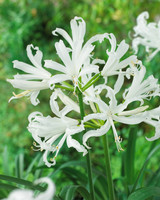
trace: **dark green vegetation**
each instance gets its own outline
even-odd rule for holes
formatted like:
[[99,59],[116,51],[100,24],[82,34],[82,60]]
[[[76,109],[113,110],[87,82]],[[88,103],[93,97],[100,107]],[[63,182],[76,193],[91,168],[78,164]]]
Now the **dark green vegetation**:
[[[18,72],[12,66],[12,60],[19,60],[29,63],[26,53],[26,48],[27,44],[32,44],[39,47],[44,54],[44,59],[58,59],[53,44],[58,40],[50,33],[57,27],[61,27],[70,32],[69,22],[75,16],[80,16],[86,21],[87,27],[86,39],[98,33],[114,33],[117,39],[118,43],[124,38],[130,45],[133,33],[133,27],[136,23],[136,16],[146,9],[150,14],[150,21],[159,18],[159,12],[160,2],[155,0],[130,1],[124,0],[91,0],[85,1],[63,0],[59,1],[49,0],[42,1],[36,0],[0,0],[0,104],[0,170],[0,174],[11,176],[19,178],[17,180],[6,177],[0,176],[0,198],[4,198],[13,189],[22,185],[26,188],[30,187],[40,190],[43,188],[34,188],[27,182],[20,182],[21,179],[32,181],[42,176],[49,175],[56,184],[57,192],[57,199],[62,199],[71,200],[74,195],[79,200],[83,195],[87,200],[88,194],[84,188],[77,185],[82,185],[88,188],[85,158],[73,149],[69,149],[64,146],[58,156],[56,166],[51,168],[45,167],[41,158],[42,153],[34,152],[31,148],[33,140],[27,129],[28,122],[27,118],[30,113],[34,111],[41,111],[45,116],[52,115],[48,102],[51,91],[42,91],[39,97],[41,104],[35,107],[29,103],[31,102],[26,98],[14,100],[8,105],[8,100],[12,95],[13,88],[10,84],[6,82],[6,78],[10,78]],[[120,125],[116,127],[123,140],[122,146],[125,152],[118,152],[111,131],[108,136],[111,160],[111,164],[117,199],[124,200],[130,195],[129,200],[146,200],[159,199],[160,195],[158,187],[160,187],[160,175],[159,158],[160,141],[149,142],[144,138],[154,135],[154,130],[149,126],[142,124],[138,126],[130,126]],[[91,154],[93,165],[94,182],[97,200],[106,200],[108,195],[106,178],[104,166],[104,161],[103,144],[101,138],[94,138],[90,140]],[[142,60],[148,71],[148,75],[153,74],[155,77],[160,79],[160,61],[159,54],[148,64],[146,57],[147,55],[142,47],[139,52],[138,57]],[[105,60],[105,45],[99,45],[96,54]],[[153,102],[151,99],[151,107],[159,106],[159,99]],[[131,47],[129,53],[133,53]],[[14,90],[18,93],[20,91]]]

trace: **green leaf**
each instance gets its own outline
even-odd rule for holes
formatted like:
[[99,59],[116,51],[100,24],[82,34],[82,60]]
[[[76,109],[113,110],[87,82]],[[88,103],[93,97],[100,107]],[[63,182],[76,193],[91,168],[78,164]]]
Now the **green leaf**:
[[10,190],[19,189],[18,187],[11,185],[3,183],[0,183],[0,189],[2,189],[2,188],[6,190]]
[[[39,167],[45,162],[43,162],[43,158],[41,157],[38,163],[36,171],[34,175],[35,180],[41,177],[43,170],[44,169]],[[48,168],[49,167],[45,166],[46,167]]]
[[137,190],[130,195],[128,199],[129,200],[146,200],[147,198],[154,197],[160,197],[160,188],[158,187],[145,187],[147,188],[142,188]]
[[96,199],[104,199],[106,200],[108,199],[107,194],[108,194],[108,190],[107,181],[106,182],[107,178],[106,177],[99,175],[101,176],[97,176],[94,180],[94,186],[96,194],[96,198],[97,197]]
[[28,167],[26,171],[25,178],[26,179],[31,171],[32,171],[33,168],[35,163],[40,159],[41,155],[42,154],[37,154],[37,155],[32,161]]
[[160,166],[156,171],[150,178],[147,182],[147,186],[160,186],[158,185],[157,185],[160,179]]
[[129,132],[129,136],[128,141],[126,154],[125,167],[125,172],[127,179],[127,183],[128,185],[132,185],[134,181],[134,173],[135,175],[134,169],[135,153],[136,138],[137,136],[137,130],[134,130],[137,128],[133,127],[135,128],[131,128]]
[[6,175],[10,174],[9,169],[9,167],[8,162],[9,164],[8,157],[8,150],[7,146],[4,147],[3,156],[3,168],[4,174],[8,174]]
[[33,185],[32,182],[28,181],[18,178],[12,177],[13,176],[0,175],[0,179],[3,180],[16,183],[22,185],[24,185],[35,190],[44,191],[46,190],[42,187],[38,185]]
[[63,188],[60,194],[60,197],[64,200],[73,200],[76,194],[77,193],[78,193],[86,200],[92,200],[90,199],[90,195],[89,193],[86,189],[85,187],[77,185],[69,185],[71,186],[67,186]]
[[71,177],[76,184],[79,182],[81,182],[81,183],[86,185],[87,183],[87,178],[86,174],[83,173],[79,170],[72,167],[67,167],[64,169],[62,169],[64,174],[67,174],[70,179]]
[[154,148],[152,150],[147,157],[140,171],[136,180],[134,184],[131,192],[133,193],[135,190],[140,179],[143,174],[146,167],[151,157],[157,152],[158,152],[159,147],[160,149],[160,144],[158,145]]
[[[67,167],[73,166],[74,167],[78,166],[85,167],[86,167],[86,163],[82,161],[71,161],[67,162],[63,164],[59,165],[59,166],[55,171],[50,173],[48,176],[53,178],[58,172]],[[46,166],[45,167],[46,169]]]
[[15,163],[16,163],[15,167],[16,173],[15,173],[18,178],[23,178],[24,166],[24,155],[25,154],[21,153],[20,154],[16,156]]

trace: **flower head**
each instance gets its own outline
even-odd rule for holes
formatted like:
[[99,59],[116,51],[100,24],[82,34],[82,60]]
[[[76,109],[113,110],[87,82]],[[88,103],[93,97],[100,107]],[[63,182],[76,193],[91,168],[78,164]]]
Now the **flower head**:
[[[51,78],[51,74],[42,67],[42,57],[43,55],[39,48],[37,47],[34,48],[33,45],[28,45],[27,48],[27,53],[28,57],[33,65],[27,64],[23,62],[17,61],[18,60],[13,61],[14,66],[13,67],[18,69],[27,73],[28,74],[18,74],[14,76],[14,79],[7,79],[7,81],[11,83],[13,86],[14,87],[25,91],[17,95],[14,93],[13,92],[14,96],[10,98],[10,100],[20,98],[24,96],[30,96],[31,103],[34,105],[36,105],[40,102],[39,101],[37,98],[38,95],[40,91],[41,90],[49,88],[49,79]],[[36,54],[34,55],[33,56],[32,49],[36,51]]]
[[96,41],[98,41],[102,42],[104,38],[105,38],[107,34],[102,34],[96,35],[91,38],[84,44],[84,38],[86,30],[86,26],[85,22],[82,18],[78,17],[73,18],[71,21],[72,39],[66,31],[60,28],[57,28],[54,32],[53,30],[53,35],[57,36],[57,34],[59,34],[68,42],[69,46],[70,47],[66,47],[66,46],[62,40],[59,40],[61,41],[55,43],[55,47],[58,55],[62,61],[63,63],[64,64],[60,64],[54,61],[48,60],[45,61],[45,67],[50,68],[51,68],[62,73],[63,74],[58,74],[53,76],[50,81],[50,84],[53,89],[55,83],[61,83],[62,81],[71,80],[75,86],[78,86],[78,82],[79,82],[78,78],[83,74],[90,74],[99,72],[97,66],[89,65],[88,65],[86,70],[86,64],[85,66],[86,61],[92,57],[91,53],[92,53],[95,47],[92,43]]
[[[56,161],[57,160],[55,160],[61,148],[65,141],[66,140],[68,148],[73,147],[79,152],[83,152],[83,156],[84,155],[88,152],[87,151],[83,146],[79,144],[79,142],[72,138],[73,135],[78,133],[84,130],[84,129],[83,125],[77,125],[79,124],[78,120],[76,120],[66,116],[66,114],[72,110],[78,111],[77,106],[74,102],[72,103],[70,99],[70,104],[68,104],[68,97],[66,102],[65,96],[63,97],[62,98],[63,93],[58,91],[54,91],[52,95],[50,100],[50,104],[52,111],[57,117],[53,117],[49,116],[45,117],[39,112],[35,112],[30,114],[29,118],[29,122],[28,129],[31,132],[32,136],[36,142],[34,145],[37,151],[38,150],[45,151],[43,155],[43,160],[48,167],[55,165]],[[59,107],[56,101],[58,97],[59,95],[61,99],[66,105],[62,110],[59,110]],[[55,154],[52,157],[49,162],[47,158],[50,152]]]
[[129,45],[125,43],[125,42],[123,39],[116,49],[117,44],[115,36],[113,34],[109,34],[107,38],[109,41],[111,45],[111,49],[110,51],[108,50],[105,52],[108,54],[108,58],[101,73],[102,75],[102,76],[106,77],[114,75],[117,75],[121,73],[126,74],[126,71],[122,71],[122,70],[131,65],[137,61],[137,57],[134,55],[131,56],[121,61],[121,58],[125,55],[129,48]]
[[149,17],[149,13],[145,11],[146,12],[142,12],[137,18],[137,25],[133,28],[135,32],[134,37],[135,37],[132,42],[133,49],[134,49],[137,54],[138,50],[138,47],[140,44],[144,46],[145,46],[147,52],[149,52],[150,49],[155,49],[155,50],[149,57],[149,59],[151,59],[156,55],[159,50],[160,52],[160,21],[157,23],[152,22],[147,24],[147,20]]
[[96,130],[90,130],[84,134],[83,139],[83,144],[87,147],[88,147],[86,143],[89,138],[95,136],[93,137],[98,137],[103,135],[107,133],[110,128],[112,128],[114,136],[118,151],[124,149],[122,149],[120,144],[122,140],[121,139],[118,135],[118,134],[115,127],[114,122],[118,122],[126,124],[138,124],[145,120],[146,118],[146,112],[143,112],[149,107],[147,106],[137,107],[136,109],[130,110],[126,110],[127,107],[129,103],[125,102],[120,104],[117,103],[116,94],[114,90],[108,86],[106,86],[107,93],[105,97],[110,99],[109,104],[109,105],[99,98],[93,98],[85,97],[89,100],[97,104],[99,108],[99,113],[90,114],[84,117],[84,122],[86,122],[92,119],[100,120],[104,121],[104,124],[98,124],[102,127]]

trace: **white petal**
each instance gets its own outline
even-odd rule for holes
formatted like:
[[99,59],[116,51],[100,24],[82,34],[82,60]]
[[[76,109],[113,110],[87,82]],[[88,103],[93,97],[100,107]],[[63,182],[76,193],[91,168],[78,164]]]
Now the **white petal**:
[[68,76],[64,74],[58,74],[54,75],[53,77],[51,77],[49,81],[50,89],[53,89],[54,88],[56,83],[60,83],[67,80],[72,80],[71,77]]
[[114,90],[115,94],[119,92],[122,87],[122,86],[124,82],[124,75],[120,73],[118,76],[118,78],[114,86]]
[[55,70],[58,71],[63,72],[61,73],[66,73],[67,71],[66,72],[66,67],[65,67],[62,65],[54,61],[50,60],[45,60],[45,65],[43,65],[47,68],[50,68]]
[[83,152],[83,156],[85,156],[87,153],[87,151],[82,144],[81,146],[80,144],[77,140],[73,139],[69,134],[67,137],[67,144],[68,148],[73,147],[74,148],[79,152]]
[[72,99],[67,96],[59,89],[55,91],[57,91],[57,94],[58,96],[65,105],[71,107],[72,109],[73,110],[79,113],[80,113],[80,109],[77,103],[75,103]]
[[68,69],[66,69],[70,71],[67,73],[71,73],[71,72],[74,68],[74,67],[68,52],[67,49],[62,40],[59,40],[61,41],[55,43],[55,47],[58,55],[61,59],[64,64]]
[[124,54],[128,51],[129,47],[129,45],[125,43],[125,40],[121,41],[121,42],[118,46],[116,53],[117,59],[121,59],[119,58],[123,57]]
[[37,97],[40,91],[35,91],[31,93],[30,97],[31,103],[35,106],[39,104],[40,102]]
[[83,136],[83,145],[87,147],[88,148],[90,148],[86,143],[89,138],[92,137],[98,137],[103,135],[107,133],[110,128],[110,123],[108,120],[100,129],[87,131]]
[[73,47],[73,43],[71,38],[66,31],[60,28],[55,28],[57,29],[53,31],[52,34],[56,36],[57,36],[57,33],[61,35],[63,37],[64,37],[65,40],[69,43],[71,47]]
[[35,185],[42,183],[46,183],[48,186],[46,190],[47,191],[45,191],[41,193],[37,196],[36,196],[35,200],[44,200],[44,199],[48,200],[52,200],[55,193],[55,186],[51,179],[47,178],[49,177],[44,177],[42,178],[41,178],[35,181],[34,184],[37,184]]
[[11,79],[7,79],[7,81],[11,83],[13,86],[13,87],[24,90],[40,90],[49,88],[49,87],[48,83],[44,81],[45,82],[39,81],[29,81],[17,79],[18,80]]
[[[34,48],[32,44],[30,45],[28,45],[26,51],[27,49],[27,54],[31,62],[32,62],[35,67],[36,65],[36,67],[41,69],[42,67],[42,62],[41,64],[43,55],[42,52],[38,49],[40,48],[36,47]],[[34,56],[32,53],[31,47],[32,48],[35,50],[36,50],[36,54]]]

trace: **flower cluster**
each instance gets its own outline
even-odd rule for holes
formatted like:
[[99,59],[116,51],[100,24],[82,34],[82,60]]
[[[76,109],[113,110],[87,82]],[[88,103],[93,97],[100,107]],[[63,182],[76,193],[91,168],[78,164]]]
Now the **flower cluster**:
[[137,24],[134,28],[135,33],[134,36],[135,37],[132,42],[133,49],[134,49],[137,54],[138,50],[138,47],[140,44],[144,46],[145,46],[147,52],[149,52],[150,49],[154,49],[156,50],[152,52],[149,57],[150,61],[160,50],[160,20],[158,23],[152,22],[147,24],[147,20],[149,17],[149,13],[146,11],[142,13],[137,17]]
[[[116,129],[115,122],[126,124],[139,124],[143,122],[152,125],[155,129],[155,136],[146,139],[151,141],[160,138],[160,107],[150,110],[147,103],[150,99],[160,95],[160,88],[157,80],[151,75],[145,79],[146,70],[141,61],[137,59],[136,55],[126,56],[129,46],[123,39],[118,46],[115,36],[111,33],[99,34],[92,37],[84,44],[84,38],[86,30],[86,25],[84,20],[80,17],[76,17],[70,21],[72,37],[63,29],[57,28],[53,33],[54,36],[60,35],[68,42],[68,47],[62,39],[55,43],[56,52],[60,59],[60,62],[49,60],[45,60],[43,66],[42,57],[42,53],[39,48],[32,45],[27,45],[27,53],[32,65],[18,61],[14,61],[14,66],[27,74],[16,74],[13,79],[7,79],[15,87],[25,91],[17,95],[13,92],[14,96],[10,100],[25,96],[29,96],[32,104],[36,105],[40,102],[37,98],[40,90],[46,89],[51,89],[53,92],[50,98],[50,106],[53,113],[54,117],[49,116],[45,117],[41,112],[34,112],[29,115],[29,122],[28,129],[35,141],[33,149],[36,150],[44,151],[43,160],[48,167],[55,165],[57,156],[65,141],[68,147],[72,147],[86,155],[89,148],[87,142],[90,137],[99,137],[107,133],[109,129],[112,129],[118,151],[123,150],[120,144],[122,140],[118,134]],[[106,53],[106,59],[102,60],[94,57],[93,51],[96,51],[96,42],[105,43],[109,44]],[[133,41],[135,48],[142,41],[148,41],[148,39],[140,38]],[[82,104],[82,99],[84,105],[88,107],[87,112],[83,117]],[[75,112],[75,119],[68,116],[69,112]],[[143,25],[145,13],[138,19]],[[141,29],[134,27],[137,34],[142,33]],[[109,78],[113,76],[114,84],[110,85]],[[147,29],[155,27],[155,25],[150,26],[145,25]],[[73,138],[77,133],[81,139]],[[47,71],[47,68],[50,68],[53,74]],[[85,131],[86,126],[91,128],[89,130]],[[33,56],[32,49],[37,52]],[[103,66],[101,71],[99,65]],[[61,109],[60,103],[64,105]]]

